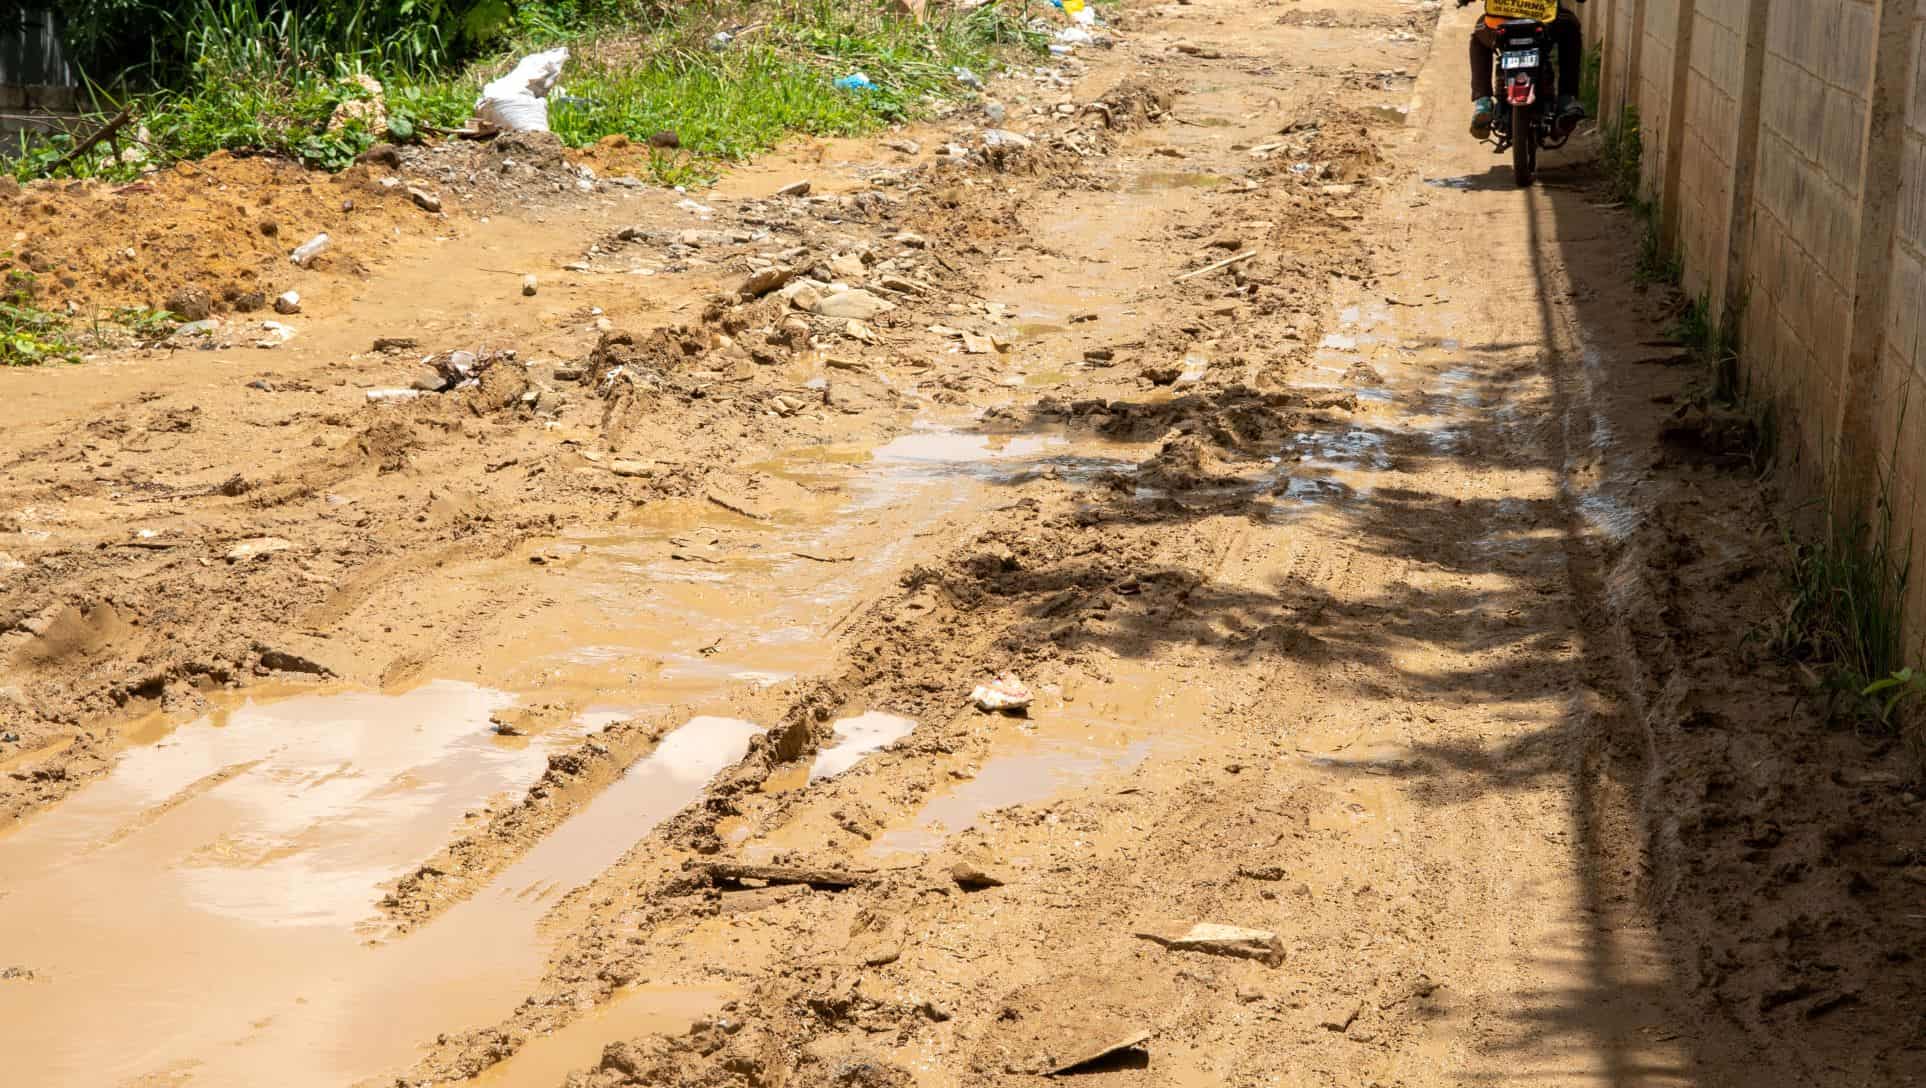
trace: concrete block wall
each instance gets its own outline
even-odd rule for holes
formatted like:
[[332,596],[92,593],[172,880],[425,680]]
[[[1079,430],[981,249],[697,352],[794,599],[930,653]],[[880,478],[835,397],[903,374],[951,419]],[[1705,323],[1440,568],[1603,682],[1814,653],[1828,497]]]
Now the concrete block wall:
[[1637,108],[1643,132],[1642,184],[1661,210],[1663,236],[1683,263],[1685,289],[1708,300],[1719,318],[1736,315],[1749,389],[1777,404],[1783,454],[1797,462],[1801,485],[1830,494],[1888,492],[1897,541],[1917,541],[1909,619],[1926,636],[1926,312],[1926,0],[1595,0],[1585,14],[1589,34],[1601,40],[1608,120],[1626,105]]
[[1911,534],[1912,583],[1910,587],[1909,617],[1926,617],[1926,465],[1926,4],[1917,8],[1911,31],[1910,67],[1900,155],[1901,173],[1892,256],[1892,275],[1874,405],[1874,434],[1887,439],[1879,448],[1883,478],[1890,479],[1893,510],[1911,514],[1897,523]]

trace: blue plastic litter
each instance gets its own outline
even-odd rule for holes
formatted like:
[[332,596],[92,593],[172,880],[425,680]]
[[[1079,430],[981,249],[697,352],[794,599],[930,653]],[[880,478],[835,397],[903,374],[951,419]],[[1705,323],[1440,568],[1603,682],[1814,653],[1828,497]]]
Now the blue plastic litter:
[[866,91],[875,89],[875,85],[866,74],[859,71],[834,80],[834,84],[837,88],[847,91]]

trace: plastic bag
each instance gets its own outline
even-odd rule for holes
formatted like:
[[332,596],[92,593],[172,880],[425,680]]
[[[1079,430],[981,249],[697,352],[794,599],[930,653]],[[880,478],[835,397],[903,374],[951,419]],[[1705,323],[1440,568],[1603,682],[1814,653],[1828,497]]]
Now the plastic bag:
[[556,84],[569,53],[565,47],[527,56],[508,74],[486,85],[475,107],[476,117],[484,126],[507,131],[549,131],[546,97]]

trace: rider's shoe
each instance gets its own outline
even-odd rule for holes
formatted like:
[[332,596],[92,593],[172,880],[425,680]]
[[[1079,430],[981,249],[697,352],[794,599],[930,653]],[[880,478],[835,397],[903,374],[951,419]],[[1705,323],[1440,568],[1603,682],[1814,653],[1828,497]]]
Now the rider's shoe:
[[1587,112],[1576,96],[1564,95],[1558,99],[1558,120],[1562,128],[1568,131],[1574,128],[1587,117]]
[[1470,132],[1473,137],[1481,141],[1488,139],[1490,135],[1495,105],[1494,99],[1490,97],[1482,97],[1474,100],[1474,113],[1470,126]]

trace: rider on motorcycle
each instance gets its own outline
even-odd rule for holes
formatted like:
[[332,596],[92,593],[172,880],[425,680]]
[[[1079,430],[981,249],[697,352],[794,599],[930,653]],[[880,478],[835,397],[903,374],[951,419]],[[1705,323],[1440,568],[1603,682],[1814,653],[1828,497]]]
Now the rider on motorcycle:
[[[1547,25],[1558,52],[1557,118],[1568,131],[1586,116],[1578,98],[1582,73],[1584,50],[1582,28],[1576,15],[1561,2],[1555,19]],[[1480,20],[1471,37],[1470,56],[1474,113],[1470,128],[1471,134],[1481,141],[1489,138],[1493,114],[1496,108],[1493,83],[1493,68],[1496,43],[1495,28],[1505,20],[1487,14]],[[1467,6],[1473,0],[1458,0],[1458,7]]]

